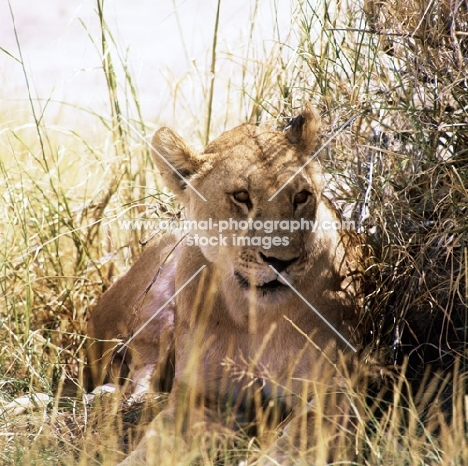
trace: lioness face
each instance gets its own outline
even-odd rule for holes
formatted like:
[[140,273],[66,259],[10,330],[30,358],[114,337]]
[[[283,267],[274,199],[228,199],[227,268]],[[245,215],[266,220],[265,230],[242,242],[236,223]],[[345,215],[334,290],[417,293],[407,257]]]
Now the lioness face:
[[[188,219],[197,222],[197,227],[190,232],[189,243],[200,247],[206,259],[218,265],[222,275],[222,282],[227,289],[235,288],[236,294],[240,291],[261,306],[288,297],[292,292],[286,282],[295,287],[299,286],[314,249],[315,240],[320,241],[313,227],[319,214],[322,190],[319,163],[310,160],[316,141],[316,119],[311,111],[306,112],[292,122],[290,129],[285,132],[270,131],[251,125],[243,125],[226,132],[207,146],[202,154],[195,153],[176,135],[166,127],[158,131],[153,138],[154,157],[166,183],[184,202]],[[162,158],[166,159],[184,175],[185,181],[169,169]]]

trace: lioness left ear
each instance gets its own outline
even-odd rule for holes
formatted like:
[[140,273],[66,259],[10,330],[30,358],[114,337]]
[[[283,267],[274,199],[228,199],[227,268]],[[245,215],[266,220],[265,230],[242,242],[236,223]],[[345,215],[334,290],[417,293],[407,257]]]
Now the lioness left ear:
[[156,131],[152,139],[152,154],[153,158],[166,186],[184,202],[185,196],[185,189],[187,185],[185,179],[190,178],[202,166],[202,161],[199,155],[189,146],[185,142],[182,138],[173,131],[165,126]]
[[299,115],[292,119],[285,132],[286,137],[290,143],[300,146],[300,149],[308,153],[310,153],[316,148],[318,140],[318,132],[319,122],[317,117],[310,104],[306,102],[302,111]]

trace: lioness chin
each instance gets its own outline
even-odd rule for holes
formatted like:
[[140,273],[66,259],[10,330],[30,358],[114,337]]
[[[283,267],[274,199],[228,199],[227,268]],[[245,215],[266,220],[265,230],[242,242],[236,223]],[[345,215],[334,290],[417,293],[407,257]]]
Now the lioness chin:
[[[150,333],[144,330],[129,341],[126,349],[131,358],[129,377],[135,390],[146,386],[155,367],[166,367],[172,339],[175,352],[175,375],[167,407],[156,418],[142,441],[124,463],[164,464],[164,459],[182,459],[184,449],[172,443],[183,439],[184,445],[214,425],[259,435],[268,427],[283,426],[285,432],[264,457],[283,462],[301,448],[309,449],[315,440],[311,429],[315,421],[317,384],[337,379],[336,365],[342,353],[353,353],[358,342],[358,325],[361,301],[360,278],[361,249],[355,233],[339,229],[340,217],[322,192],[320,163],[309,159],[317,147],[317,118],[307,105],[284,132],[272,131],[251,125],[242,125],[224,133],[208,145],[202,153],[197,153],[169,128],[162,128],[155,132],[152,142],[154,159],[166,186],[178,196],[194,229],[176,246],[177,237],[163,237],[160,243],[147,250],[126,276],[107,292],[90,319],[90,336],[100,341],[134,333],[159,309],[158,315],[150,322]],[[97,345],[89,357],[97,381],[102,382],[109,358]],[[129,328],[135,319],[131,307],[146,293],[137,328]],[[165,309],[159,310],[170,294],[176,297]],[[169,256],[150,288],[161,263]],[[339,405],[334,394],[329,405]],[[172,317],[175,312],[174,335]]]

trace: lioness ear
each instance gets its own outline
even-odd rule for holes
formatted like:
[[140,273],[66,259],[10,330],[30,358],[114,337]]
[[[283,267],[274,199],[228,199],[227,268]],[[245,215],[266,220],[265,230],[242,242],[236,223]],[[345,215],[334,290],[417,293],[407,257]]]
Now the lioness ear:
[[183,201],[186,185],[187,187],[186,179],[191,177],[201,166],[201,159],[197,153],[185,143],[183,139],[170,129],[166,127],[162,127],[154,133],[152,140],[152,154],[153,158],[166,186]]
[[318,118],[312,109],[309,103],[305,103],[303,111],[296,117],[291,120],[285,132],[286,137],[290,143],[300,146],[301,150],[308,152],[312,152],[316,147],[318,140],[318,129],[319,125]]

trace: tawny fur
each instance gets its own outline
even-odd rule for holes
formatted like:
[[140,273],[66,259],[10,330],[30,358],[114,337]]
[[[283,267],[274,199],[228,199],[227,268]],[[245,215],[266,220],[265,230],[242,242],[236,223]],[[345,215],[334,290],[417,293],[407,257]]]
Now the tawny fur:
[[[359,342],[358,327],[361,301],[360,278],[361,247],[354,232],[332,229],[285,231],[278,228],[274,232],[229,230],[224,231],[228,246],[211,245],[198,247],[184,240],[177,249],[174,260],[164,266],[164,275],[175,279],[156,281],[147,297],[140,321],[150,315],[164,299],[159,298],[186,285],[176,297],[174,341],[176,363],[174,385],[168,404],[135,452],[125,463],[136,464],[146,457],[148,449],[157,455],[164,455],[165,446],[155,447],[159,420],[186,439],[190,428],[205,419],[215,419],[228,426],[253,425],[261,412],[270,417],[273,424],[277,423],[313,392],[313,381],[332,372],[341,352],[348,353]],[[166,185],[174,192],[185,206],[187,219],[201,221],[210,219],[214,225],[224,220],[306,220],[329,224],[340,221],[338,213],[322,193],[321,169],[318,162],[309,160],[318,143],[316,117],[308,105],[285,132],[272,131],[251,125],[243,125],[226,132],[206,147],[203,153],[197,153],[169,128],[158,129],[153,138],[154,159]],[[105,305],[100,305],[91,318],[92,335],[97,338],[129,334],[133,302],[152,279],[162,261],[159,246],[145,253],[146,259],[135,264],[124,279],[108,292]],[[287,237],[289,242],[266,249],[261,246],[231,246],[234,236]],[[137,337],[132,343],[139,353],[140,365],[165,357],[157,348],[159,343],[137,345]],[[280,269],[281,274],[351,345],[346,344],[289,286],[267,287],[280,279],[270,265]],[[157,340],[171,320],[161,315],[163,320],[154,322],[151,334]],[[205,237],[218,236],[219,232],[216,228],[191,232]],[[231,406],[229,420],[225,412],[227,404]],[[303,165],[302,170],[287,184],[283,186]],[[186,284],[203,265],[203,271]],[[190,410],[199,407],[199,417]]]

